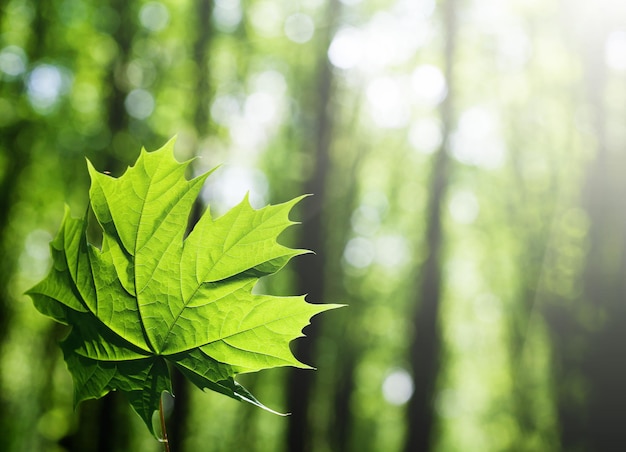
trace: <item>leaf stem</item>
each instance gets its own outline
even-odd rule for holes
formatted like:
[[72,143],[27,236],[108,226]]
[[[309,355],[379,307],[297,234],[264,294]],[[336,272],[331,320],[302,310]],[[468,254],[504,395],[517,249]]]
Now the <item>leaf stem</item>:
[[166,452],[170,452],[169,442],[168,440],[164,415],[163,404],[163,396],[161,395],[159,403],[159,413],[161,428],[162,437],[161,441],[164,445],[164,451]]

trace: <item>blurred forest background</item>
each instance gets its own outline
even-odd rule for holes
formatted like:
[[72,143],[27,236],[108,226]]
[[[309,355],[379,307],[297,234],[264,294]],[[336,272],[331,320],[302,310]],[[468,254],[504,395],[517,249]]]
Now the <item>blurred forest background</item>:
[[50,264],[48,244],[59,226],[66,202],[77,216],[86,208],[89,182],[84,157],[116,176],[135,160],[142,145],[152,151],[176,134],[178,160],[199,156],[193,167],[198,172],[223,164],[207,184],[201,200],[219,214],[239,202],[248,190],[256,207],[312,192],[293,216],[304,223],[283,235],[283,243],[314,249],[317,254],[300,257],[278,275],[262,282],[262,290],[275,294],[309,293],[308,301],[347,303],[350,307],[319,317],[292,346],[297,356],[318,371],[276,369],[239,378],[269,407],[294,413],[286,419],[176,381],[176,398],[168,420],[173,451],[622,451],[626,443],[626,7],[619,0],[173,0],[0,0],[0,442],[4,451],[157,451],[162,449],[118,393],[72,408],[72,383],[57,344],[68,331],[36,312],[24,291],[47,274]]

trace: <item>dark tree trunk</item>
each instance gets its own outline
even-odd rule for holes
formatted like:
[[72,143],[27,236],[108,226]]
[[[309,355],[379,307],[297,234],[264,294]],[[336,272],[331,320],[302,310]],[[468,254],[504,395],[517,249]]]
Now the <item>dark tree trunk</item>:
[[213,34],[213,30],[211,22],[211,17],[214,5],[212,0],[197,0],[197,36],[194,48],[194,55],[196,63],[198,67],[198,76],[196,86],[197,105],[196,105],[194,121],[199,135],[202,136],[207,134],[209,130],[209,119],[210,103],[212,96],[212,91],[210,81],[210,45]]
[[455,0],[448,0],[444,3],[445,67],[445,73],[448,86],[448,93],[441,106],[441,115],[444,138],[441,148],[435,156],[430,185],[428,205],[428,219],[426,231],[427,256],[421,268],[414,301],[416,307],[413,316],[414,335],[410,345],[410,364],[414,381],[414,392],[408,403],[407,410],[408,432],[405,443],[404,450],[408,452],[430,451],[433,429],[435,422],[433,399],[439,368],[441,341],[439,327],[439,314],[441,299],[441,268],[443,237],[441,218],[441,212],[449,181],[450,158],[448,152],[448,139],[453,121],[453,91],[454,77],[453,70],[456,39]]
[[333,443],[336,451],[342,451],[349,450],[350,439],[353,423],[352,424],[353,415],[351,412],[351,403],[354,390],[354,382],[356,367],[358,360],[361,355],[358,351],[349,347],[344,349],[346,353],[341,353],[340,361],[337,364],[338,370],[337,375],[335,393],[333,420],[334,422],[334,434]]
[[[5,337],[14,312],[10,304],[16,301],[10,293],[9,284],[15,271],[19,255],[15,249],[15,238],[10,236],[10,215],[18,196],[19,183],[32,158],[32,151],[37,135],[36,131],[42,126],[24,110],[17,121],[0,129],[0,151],[4,167],[0,176],[0,254],[2,258],[0,262],[0,354],[5,344]],[[26,50],[33,62],[45,55],[47,38],[50,33],[45,17],[49,10],[48,5],[36,5],[32,31]],[[20,97],[24,98],[23,85],[18,81],[10,82],[0,81],[0,97],[8,100],[20,110]],[[0,409],[0,430],[9,433],[14,422],[8,409]],[[0,22],[6,22],[5,14],[10,10],[3,4],[0,8]],[[4,399],[4,395],[0,393],[0,407],[8,406]]]
[[[590,345],[591,336],[582,329],[575,312],[581,304],[590,303],[594,304],[594,295],[589,299],[585,296],[574,304],[564,307],[549,309],[547,318],[550,327],[556,361],[555,374],[556,379],[561,382],[556,389],[556,397],[561,447],[565,450],[590,450],[587,398],[589,394],[577,394],[572,382],[588,378],[583,365],[585,351],[578,347],[572,347],[573,341],[578,341],[586,347]],[[587,88],[597,143],[595,160],[587,172],[587,183],[583,201],[586,206],[591,222],[588,240],[589,252],[586,257],[586,269],[582,270],[583,285],[585,294],[599,282],[593,276],[593,267],[602,268],[603,264],[598,259],[597,251],[602,239],[599,228],[604,223],[603,212],[605,208],[602,199],[606,190],[603,186],[606,175],[606,137],[604,125],[605,107],[603,97],[605,90],[605,77],[604,64],[593,54],[600,49],[600,41],[595,33],[589,33],[590,40],[588,44],[586,61],[587,73]],[[599,296],[604,291],[600,291],[595,296]],[[601,205],[595,205],[599,200]]]
[[588,351],[584,355],[582,370],[589,383],[585,413],[578,416],[586,425],[589,450],[616,451],[621,450],[626,442],[626,430],[622,427],[626,422],[626,393],[622,390],[626,376],[626,361],[620,358],[626,354],[626,292],[624,285],[626,250],[626,211],[624,203],[626,187],[623,171],[626,160],[623,152],[611,152],[612,143],[608,140],[606,95],[607,91],[607,76],[603,58],[603,50],[607,34],[604,27],[600,27],[589,41],[587,64],[588,70],[588,89],[597,145],[596,161],[589,168],[586,203],[586,209],[591,221],[589,233],[588,253],[583,278],[583,303],[593,306],[594,311],[607,313],[603,324],[589,335]]
[[[123,450],[129,435],[129,405],[118,393],[112,392],[101,399],[91,401],[82,402],[79,412],[79,426],[77,431],[62,441],[69,445],[69,451],[84,452],[92,451],[96,452]],[[136,21],[131,4],[123,0],[111,0],[110,5],[119,14],[120,24],[113,36],[118,45],[118,52],[117,56],[109,68],[109,73],[106,84],[110,89],[110,93],[106,101],[108,125],[112,138],[118,133],[128,129],[128,115],[124,104],[126,95],[123,84],[125,67],[128,62],[134,36],[136,32]],[[112,142],[111,149],[97,162],[104,168],[116,177],[120,175],[124,163],[115,154],[115,150]]]
[[[198,70],[196,89],[197,102],[195,107],[194,122],[198,134],[202,139],[209,131],[209,106],[211,97],[209,64],[210,60],[210,45],[213,32],[211,22],[211,17],[213,6],[213,0],[197,0],[196,8],[197,20],[196,26],[197,30],[196,40],[194,46],[194,55]],[[169,418],[168,436],[171,449],[180,452],[184,451],[184,441],[189,415],[189,404],[190,388],[189,383],[180,372],[173,369],[172,376],[173,391],[175,396],[172,414]],[[201,201],[197,200],[194,205],[190,224],[196,224],[202,213]]]
[[607,24],[590,21],[584,35],[584,39],[587,99],[596,143],[596,154],[587,171],[583,206],[590,221],[587,236],[587,252],[581,277],[582,296],[561,309],[555,309],[549,318],[557,365],[554,375],[559,383],[556,392],[559,417],[561,446],[564,450],[621,451],[626,441],[626,395],[622,388],[626,379],[626,364],[622,358],[626,353],[626,289],[625,285],[626,263],[626,210],[624,206],[625,180],[622,173],[626,160],[621,149],[617,151],[607,131],[607,98],[608,83],[603,51],[607,35]]
[[[327,45],[324,45],[319,65],[320,69],[316,86],[317,99],[315,133],[316,140],[312,152],[315,161],[312,173],[305,184],[304,191],[314,195],[306,201],[303,223],[299,230],[301,235],[299,247],[313,250],[319,254],[299,256],[295,262],[297,273],[297,284],[299,293],[308,293],[307,300],[312,303],[322,303],[325,287],[325,243],[323,235],[327,180],[330,168],[330,154],[333,118],[331,107],[333,77],[326,55]],[[288,375],[287,388],[287,397],[288,409],[290,413],[287,435],[287,449],[292,452],[305,452],[311,450],[312,436],[308,417],[315,374],[309,370],[292,369]],[[315,340],[320,329],[320,320],[316,319],[304,332],[310,337],[296,340],[294,351],[297,358],[304,363],[312,364],[315,356]],[[329,6],[329,23],[334,23],[334,18],[340,8],[337,0],[331,0]],[[326,42],[329,43],[333,27],[329,27]]]

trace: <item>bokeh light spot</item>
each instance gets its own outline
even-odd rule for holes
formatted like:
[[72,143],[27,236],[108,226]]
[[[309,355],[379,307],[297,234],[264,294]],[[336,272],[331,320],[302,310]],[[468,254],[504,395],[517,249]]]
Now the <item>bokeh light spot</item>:
[[367,91],[367,98],[369,102],[370,109],[370,114],[377,126],[385,128],[402,128],[408,124],[410,113],[404,92],[404,87],[401,79],[389,77],[378,77],[368,84]]
[[160,31],[166,28],[170,19],[169,12],[166,6],[159,2],[148,2],[141,7],[139,14],[139,19],[142,26],[151,31],[156,32]]
[[308,42],[313,36],[315,29],[315,25],[311,17],[308,15],[300,13],[296,13],[288,17],[285,22],[284,31],[287,38],[296,43],[301,44]]
[[357,237],[349,240],[345,248],[343,256],[346,262],[351,266],[355,268],[362,269],[371,265],[375,257],[375,249],[371,241],[362,237]]
[[20,47],[14,46],[7,46],[0,51],[0,71],[10,77],[17,77],[26,71],[27,58],[24,52]]
[[403,369],[395,369],[389,373],[383,381],[382,388],[383,396],[387,402],[393,405],[402,405],[408,402],[414,391],[414,383],[409,373]]
[[248,96],[244,104],[244,115],[251,120],[264,125],[274,123],[278,118],[278,110],[275,98],[270,94],[263,92],[257,92]]
[[357,233],[363,236],[370,237],[374,235],[379,229],[381,222],[380,214],[376,208],[365,204],[358,207],[353,213],[351,217],[351,225],[353,230]]
[[212,103],[210,112],[212,119],[217,123],[221,125],[228,126],[240,113],[240,104],[236,97],[229,95],[218,95]]
[[469,109],[461,114],[457,130],[451,135],[451,153],[459,162],[489,169],[498,169],[504,162],[506,149],[500,133],[500,125],[498,119],[492,111],[485,107],[477,106]]
[[426,106],[434,106],[440,103],[445,97],[447,93],[447,84],[444,76],[440,69],[432,65],[425,64],[418,67],[412,72],[412,88],[417,102]]
[[27,91],[30,102],[35,108],[41,111],[48,109],[56,104],[64,88],[64,83],[61,71],[58,67],[46,64],[42,64],[33,69],[28,78],[27,87]]
[[242,19],[243,13],[240,0],[216,0],[213,12],[213,18],[218,29],[224,32],[232,32],[236,30]]
[[413,148],[419,152],[426,154],[432,154],[440,148],[443,140],[443,136],[440,122],[433,118],[423,118],[413,122],[409,129],[408,136],[409,142]]
[[241,202],[244,197],[248,194],[250,203],[254,208],[260,208],[265,205],[269,189],[269,184],[266,176],[261,170],[253,168],[241,166],[226,166],[218,171],[209,179],[202,192],[202,198],[206,203],[211,205],[211,212],[217,216],[222,214],[228,210]]
[[361,59],[364,52],[364,46],[362,33],[358,29],[351,27],[346,27],[339,30],[334,36],[328,50],[328,56],[331,64],[340,69],[350,69],[357,65]]
[[137,119],[145,119],[153,113],[155,106],[155,100],[151,93],[142,89],[135,89],[128,94],[125,100],[125,107],[129,115]]
[[248,15],[250,22],[256,31],[261,35],[269,37],[278,36],[281,32],[281,28],[283,15],[280,6],[274,2],[270,1],[262,1],[253,3],[250,7]]
[[451,196],[448,207],[452,219],[458,223],[463,224],[470,224],[474,222],[478,216],[479,212],[479,204],[475,194],[470,191],[464,191],[466,190],[456,192]]
[[409,246],[407,240],[401,235],[388,234],[377,238],[376,243],[376,262],[389,269],[396,269],[406,264],[409,259]]
[[290,15],[285,22],[285,34],[289,40],[299,44],[303,44],[310,41],[315,31],[315,24],[309,15],[300,13]]

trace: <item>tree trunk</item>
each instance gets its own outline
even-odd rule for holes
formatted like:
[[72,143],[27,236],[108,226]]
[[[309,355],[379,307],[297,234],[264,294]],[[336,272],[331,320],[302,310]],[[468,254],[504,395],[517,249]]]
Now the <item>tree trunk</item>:
[[556,391],[559,416],[561,445],[564,450],[583,450],[620,451],[626,441],[626,395],[623,390],[623,383],[626,378],[626,364],[622,358],[626,352],[626,315],[624,274],[626,274],[626,216],[624,206],[625,181],[622,173],[626,160],[622,151],[615,149],[616,144],[621,148],[623,143],[611,142],[609,111],[617,106],[607,104],[610,87],[604,59],[604,47],[610,25],[603,19],[590,17],[584,31],[584,62],[587,99],[595,140],[595,157],[588,167],[582,205],[590,221],[586,237],[587,253],[581,275],[582,295],[561,309],[555,309],[550,318],[556,360],[555,377],[559,383]]
[[590,38],[587,58],[589,103],[592,109],[594,131],[597,138],[597,152],[595,162],[589,169],[585,207],[591,221],[589,233],[588,252],[583,278],[583,303],[593,306],[593,311],[605,313],[606,318],[600,327],[588,334],[588,350],[582,361],[582,371],[588,382],[584,413],[577,416],[586,426],[588,450],[620,451],[626,441],[626,430],[622,427],[626,421],[626,395],[623,390],[623,383],[626,379],[626,364],[622,358],[626,353],[626,314],[624,278],[626,271],[626,218],[623,193],[626,189],[622,170],[626,163],[622,152],[610,152],[612,144],[608,139],[607,126],[607,76],[603,58],[603,51],[607,33],[605,27],[599,27]]
[[[308,293],[307,301],[314,303],[322,303],[325,286],[325,243],[323,235],[327,180],[330,168],[330,154],[333,118],[331,107],[333,77],[326,55],[327,45],[323,45],[319,64],[320,70],[317,81],[317,100],[315,132],[316,141],[312,150],[314,161],[313,171],[305,184],[304,191],[314,195],[305,202],[306,211],[300,231],[300,247],[312,250],[319,254],[299,256],[295,262],[297,273],[297,285],[299,293]],[[312,436],[308,417],[315,374],[309,370],[294,369],[289,372],[287,383],[287,402],[290,415],[287,433],[287,449],[293,452],[305,452],[311,450]],[[304,363],[312,364],[315,356],[315,341],[320,330],[320,320],[316,319],[305,331],[309,338],[300,339],[295,343],[294,352],[297,358]],[[333,23],[339,8],[338,0],[331,0],[329,4],[329,23]],[[333,28],[329,26],[326,43],[330,42]]]
[[[109,451],[122,450],[127,442],[129,430],[128,416],[130,408],[124,399],[114,392],[98,400],[82,402],[79,412],[79,429],[63,441],[70,445],[70,451]],[[109,75],[107,79],[107,84],[110,88],[110,94],[106,100],[108,127],[113,138],[117,133],[128,130],[128,116],[125,106],[126,93],[120,85],[120,75],[124,70],[128,60],[136,30],[131,4],[123,0],[111,0],[110,4],[119,14],[121,26],[117,28],[113,37],[118,45],[118,52],[117,56],[109,68]],[[116,177],[120,175],[123,163],[115,156],[112,144],[110,149],[98,163]]]
[[414,392],[408,403],[407,410],[408,432],[404,447],[407,452],[429,451],[431,446],[433,427],[435,423],[433,397],[438,374],[441,343],[439,327],[439,314],[441,299],[441,268],[443,237],[441,213],[449,181],[450,158],[448,152],[449,135],[453,124],[453,93],[454,76],[453,71],[456,41],[455,0],[447,0],[444,4],[445,72],[448,89],[447,97],[441,104],[441,117],[444,137],[442,145],[434,158],[434,165],[430,183],[428,206],[428,219],[426,230],[427,256],[421,269],[415,293],[415,310],[413,316],[414,335],[410,345],[410,364],[414,381]]
[[[194,44],[194,55],[198,70],[196,89],[197,101],[194,114],[194,122],[198,136],[202,138],[209,132],[209,125],[210,79],[209,63],[210,57],[210,45],[213,31],[211,21],[213,6],[213,0],[197,0],[196,7],[197,21],[196,25],[197,29],[196,40]],[[169,419],[169,425],[168,429],[170,446],[173,451],[182,452],[184,448],[184,441],[189,415],[189,401],[190,385],[186,378],[176,369],[172,369],[172,379],[173,391],[175,396],[172,414]],[[196,224],[202,213],[201,202],[198,198],[194,204],[190,224]]]

